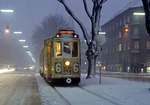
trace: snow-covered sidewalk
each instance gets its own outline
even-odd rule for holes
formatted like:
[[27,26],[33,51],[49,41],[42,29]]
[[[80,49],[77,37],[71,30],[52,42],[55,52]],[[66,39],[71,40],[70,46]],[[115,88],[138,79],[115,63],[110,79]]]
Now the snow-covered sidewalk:
[[150,105],[150,101],[149,103],[150,97],[150,90],[149,92],[150,84],[148,83],[138,82],[132,81],[116,78],[102,77],[102,82],[103,83],[99,84],[99,79],[98,77],[85,80],[85,75],[82,75],[82,79],[80,83],[79,87],[56,87],[55,89],[49,85],[41,78],[39,74],[36,74],[37,79],[41,98],[42,105],[87,105]]
[[82,87],[98,95],[103,95],[103,98],[105,98],[112,101],[117,102],[123,105],[150,105],[150,93],[149,89],[150,87],[150,83],[138,82],[132,81],[116,78],[102,77],[101,84],[99,84],[99,77],[86,80],[84,75],[81,76],[84,77],[81,82],[80,85]]
[[150,73],[137,73],[125,72],[115,72],[105,71],[100,72],[104,75],[106,74],[110,74],[115,75],[113,74],[126,75],[133,75],[146,76],[150,76]]

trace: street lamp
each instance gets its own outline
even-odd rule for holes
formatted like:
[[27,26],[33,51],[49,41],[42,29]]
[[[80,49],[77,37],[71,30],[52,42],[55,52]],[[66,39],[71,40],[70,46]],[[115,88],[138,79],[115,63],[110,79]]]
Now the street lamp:
[[24,32],[18,31],[14,32],[13,33],[17,35],[19,34],[22,34]]
[[19,40],[19,42],[26,42],[26,40]]
[[13,13],[15,11],[11,9],[1,9],[0,12],[5,13]]
[[23,48],[29,48],[29,46],[23,46]]
[[138,16],[145,16],[145,13],[143,12],[134,12],[133,15]]
[[10,30],[8,29],[3,30],[5,31],[5,34],[9,34],[10,32]]
[[98,35],[106,35],[106,32],[98,32]]
[[10,32],[9,26],[6,26],[5,30],[4,31],[5,34],[9,34]]

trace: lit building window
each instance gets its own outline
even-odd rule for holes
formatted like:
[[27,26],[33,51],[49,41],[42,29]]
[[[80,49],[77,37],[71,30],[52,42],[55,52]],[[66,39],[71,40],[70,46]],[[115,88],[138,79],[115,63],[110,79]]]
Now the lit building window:
[[118,48],[119,52],[122,51],[122,44],[119,44]]
[[149,49],[150,49],[150,41],[147,41],[146,44],[146,48]]
[[139,41],[134,41],[134,47],[135,49],[139,49]]

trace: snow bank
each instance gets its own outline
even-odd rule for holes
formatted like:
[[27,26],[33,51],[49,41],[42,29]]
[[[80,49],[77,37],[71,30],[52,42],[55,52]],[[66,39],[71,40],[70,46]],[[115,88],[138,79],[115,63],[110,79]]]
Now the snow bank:
[[37,72],[36,77],[38,84],[40,95],[41,97],[41,101],[42,105],[67,105],[67,104],[57,93],[53,88],[54,87],[52,87],[44,81],[44,79],[40,77],[40,76]]

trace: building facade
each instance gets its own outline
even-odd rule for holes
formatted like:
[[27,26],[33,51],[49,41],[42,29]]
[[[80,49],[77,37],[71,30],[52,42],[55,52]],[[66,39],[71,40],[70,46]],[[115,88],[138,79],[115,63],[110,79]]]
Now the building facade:
[[134,8],[129,8],[118,15],[116,16],[112,19],[102,26],[102,31],[106,32],[107,41],[106,42],[102,47],[103,51],[102,49],[100,60],[101,58],[102,65],[106,67],[106,70],[110,71],[121,72],[150,72],[150,37],[147,32],[145,26],[145,15],[142,7],[132,7]]

